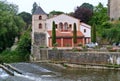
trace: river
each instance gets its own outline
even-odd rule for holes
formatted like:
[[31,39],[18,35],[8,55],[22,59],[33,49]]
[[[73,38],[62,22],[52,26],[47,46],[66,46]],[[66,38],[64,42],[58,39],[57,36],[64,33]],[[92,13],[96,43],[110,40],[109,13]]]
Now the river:
[[24,74],[19,74],[15,73],[14,72],[15,76],[11,76],[7,74],[7,73],[0,68],[0,81],[120,81],[120,71],[116,70],[109,70],[93,69],[63,69],[56,67],[44,64],[36,63],[12,63],[14,64],[10,64],[15,67],[20,70],[19,71],[23,73]]

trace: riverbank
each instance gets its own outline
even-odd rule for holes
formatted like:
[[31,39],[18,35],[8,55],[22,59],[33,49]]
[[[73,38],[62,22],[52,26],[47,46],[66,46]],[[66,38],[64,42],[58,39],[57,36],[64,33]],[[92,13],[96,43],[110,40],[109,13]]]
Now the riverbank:
[[110,70],[120,70],[120,65],[116,65],[115,63],[115,65],[111,64],[107,65],[97,64],[78,64],[64,63],[58,63],[57,61],[55,62],[54,63],[49,61],[49,63],[44,63],[38,62],[34,64],[39,64],[37,65],[41,64],[39,65],[43,64],[42,65],[46,67],[44,68],[49,67],[54,68],[52,69],[59,71],[66,70],[70,69],[68,70],[75,69],[73,70],[84,69],[97,69]]

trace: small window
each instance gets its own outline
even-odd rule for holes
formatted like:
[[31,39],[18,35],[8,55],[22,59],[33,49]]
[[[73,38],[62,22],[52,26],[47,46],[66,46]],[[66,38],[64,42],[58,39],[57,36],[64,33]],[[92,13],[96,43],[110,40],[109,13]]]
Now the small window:
[[39,16],[39,20],[42,20],[42,16]]
[[42,29],[42,24],[40,22],[39,27],[39,29]]
[[84,29],[84,33],[86,33],[86,29]]

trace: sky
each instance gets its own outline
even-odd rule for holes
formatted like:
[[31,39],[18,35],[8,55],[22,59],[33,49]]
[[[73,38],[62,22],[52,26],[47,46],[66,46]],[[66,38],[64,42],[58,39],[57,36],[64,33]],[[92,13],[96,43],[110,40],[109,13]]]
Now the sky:
[[24,11],[27,12],[31,13],[33,3],[35,2],[40,6],[41,6],[42,9],[47,13],[48,13],[54,10],[57,11],[61,11],[65,13],[74,12],[75,8],[78,6],[82,5],[84,3],[89,3],[93,5],[94,6],[98,5],[99,1],[100,2],[105,6],[107,6],[107,0],[6,0],[7,2],[12,3],[18,5],[19,9],[19,13]]

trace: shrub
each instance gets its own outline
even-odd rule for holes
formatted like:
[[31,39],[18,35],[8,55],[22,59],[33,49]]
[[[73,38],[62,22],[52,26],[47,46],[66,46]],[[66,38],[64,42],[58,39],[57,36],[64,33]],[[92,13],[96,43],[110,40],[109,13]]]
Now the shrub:
[[20,56],[19,52],[15,51],[6,50],[4,51],[0,54],[0,61],[1,63],[5,62],[6,63],[19,62],[25,61],[21,55]]

